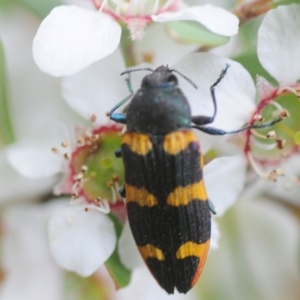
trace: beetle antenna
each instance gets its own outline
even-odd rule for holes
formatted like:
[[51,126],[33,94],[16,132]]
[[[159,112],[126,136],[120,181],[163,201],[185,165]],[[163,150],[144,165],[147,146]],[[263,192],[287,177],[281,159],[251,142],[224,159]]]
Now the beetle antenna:
[[122,75],[138,71],[148,71],[152,72],[154,71],[150,68],[140,68],[136,69],[133,69],[127,70],[121,73],[120,75],[122,76]]
[[197,85],[189,78],[178,71],[174,69],[172,69],[168,71],[173,72],[174,72],[178,74],[184,78],[186,80],[196,89],[198,89]]

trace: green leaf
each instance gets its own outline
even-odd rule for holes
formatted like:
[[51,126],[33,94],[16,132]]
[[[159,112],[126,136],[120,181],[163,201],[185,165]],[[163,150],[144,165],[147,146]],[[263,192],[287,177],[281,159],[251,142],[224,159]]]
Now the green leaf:
[[[117,243],[116,247],[113,253],[110,257],[105,263],[106,266],[111,276],[115,283],[117,288],[125,287],[126,286],[130,283],[131,275],[131,271],[126,268],[122,263],[119,256],[118,251],[118,241]],[[117,238],[119,240],[122,230],[122,226],[119,221],[114,215],[110,214],[109,215],[110,219],[114,222]]]
[[6,78],[5,60],[4,49],[1,40],[0,41],[0,108],[1,106],[0,113],[0,132],[1,140],[3,140],[4,144],[9,144],[14,142],[15,140],[12,123],[11,120],[9,110],[9,101],[7,93]]
[[40,1],[34,0],[19,0],[19,2],[25,5],[35,14],[42,19],[46,17],[54,7],[59,6],[63,4],[63,2],[59,0],[44,0]]
[[230,38],[218,35],[210,31],[205,27],[196,22],[192,21],[172,21],[174,22],[169,22],[165,24],[166,31],[171,38],[178,42],[183,43],[192,44],[196,44],[200,46],[213,47],[219,46],[228,42]]

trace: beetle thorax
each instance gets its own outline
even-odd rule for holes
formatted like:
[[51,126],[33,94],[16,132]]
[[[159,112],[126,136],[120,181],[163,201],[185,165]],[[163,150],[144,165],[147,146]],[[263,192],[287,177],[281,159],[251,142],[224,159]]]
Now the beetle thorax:
[[169,132],[183,128],[189,127],[191,122],[191,114],[189,105],[181,90],[176,85],[164,88],[161,87],[157,88],[142,87],[134,96],[128,108],[127,115],[127,129],[130,131],[142,132],[150,134],[159,134],[163,135]]

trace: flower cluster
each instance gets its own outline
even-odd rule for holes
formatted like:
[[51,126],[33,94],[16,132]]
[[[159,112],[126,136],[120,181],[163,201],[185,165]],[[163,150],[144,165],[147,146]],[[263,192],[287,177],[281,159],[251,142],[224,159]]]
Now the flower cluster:
[[[44,19],[40,22],[17,4],[0,5],[0,33],[3,44],[0,48],[0,99],[1,106],[0,119],[0,203],[2,207],[0,233],[3,261],[0,267],[0,279],[4,278],[0,299],[88,299],[87,289],[98,299],[163,299],[168,296],[157,284],[145,267],[134,241],[127,218],[126,201],[118,192],[124,183],[124,169],[122,159],[115,157],[126,127],[109,120],[109,113],[121,100],[138,91],[147,68],[157,69],[156,63],[167,65],[178,73],[179,86],[188,100],[193,116],[211,116],[214,111],[211,88],[226,65],[230,66],[225,77],[215,88],[217,111],[214,121],[202,132],[195,130],[199,139],[204,160],[203,176],[207,193],[218,214],[212,218],[211,249],[207,265],[198,285],[186,296],[175,294],[175,299],[224,298],[245,298],[245,291],[254,299],[295,299],[299,294],[299,271],[296,266],[297,252],[299,245],[299,225],[294,213],[299,210],[300,68],[299,4],[283,5],[273,9],[268,1],[253,1],[242,3],[231,9],[236,15],[223,8],[209,4],[194,5],[196,1],[166,0],[126,1],[122,0],[72,1],[49,10],[37,4],[31,9],[42,14]],[[256,26],[251,27],[251,52],[246,51],[245,33],[246,19],[255,16],[254,11],[264,15],[262,19],[252,20]],[[144,70],[120,76],[127,68]],[[65,292],[69,280],[73,281],[71,292]],[[118,108],[117,112],[127,113],[125,105]],[[210,49],[228,41],[229,46]],[[11,40],[12,32],[17,32],[17,39]],[[205,131],[217,133],[222,136],[208,135]],[[233,269],[239,278],[226,271]],[[21,48],[25,57],[18,55]],[[261,280],[262,285],[256,285],[256,280]],[[191,44],[181,45],[182,40]],[[240,284],[247,288],[239,289]]]

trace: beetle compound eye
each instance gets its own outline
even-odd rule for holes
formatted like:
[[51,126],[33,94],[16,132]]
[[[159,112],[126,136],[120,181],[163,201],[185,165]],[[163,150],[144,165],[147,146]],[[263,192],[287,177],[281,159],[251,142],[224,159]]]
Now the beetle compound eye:
[[141,87],[144,88],[150,87],[151,85],[148,78],[146,77],[148,76],[144,77],[143,81],[142,79]]
[[178,81],[176,77],[177,76],[171,75],[167,78],[167,82],[173,85],[177,85],[178,83]]

